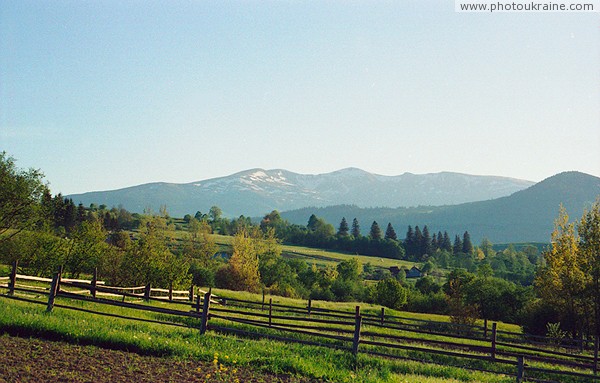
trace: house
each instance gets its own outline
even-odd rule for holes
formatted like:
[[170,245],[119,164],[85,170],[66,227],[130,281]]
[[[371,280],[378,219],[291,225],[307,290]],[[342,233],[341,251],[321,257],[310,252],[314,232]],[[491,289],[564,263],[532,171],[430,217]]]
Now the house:
[[419,278],[423,276],[424,276],[424,274],[420,269],[415,266],[413,266],[410,270],[406,270],[406,277],[409,278]]
[[392,275],[392,276],[396,277],[401,271],[406,273],[406,278],[418,278],[422,277],[426,275],[426,273],[423,273],[420,269],[415,266],[414,265],[411,269],[401,268],[397,266],[391,266],[389,269]]

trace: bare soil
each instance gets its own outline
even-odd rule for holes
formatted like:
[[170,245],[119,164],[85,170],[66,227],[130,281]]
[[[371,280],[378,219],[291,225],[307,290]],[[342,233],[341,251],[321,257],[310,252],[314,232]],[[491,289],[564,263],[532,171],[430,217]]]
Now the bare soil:
[[166,357],[145,356],[133,353],[100,348],[95,346],[85,346],[56,341],[0,335],[0,383],[42,382],[95,382],[140,382],[144,383],[159,382],[257,382],[305,383],[313,380],[283,375],[269,374],[246,368],[240,368],[233,365],[222,366],[219,362],[190,361]]

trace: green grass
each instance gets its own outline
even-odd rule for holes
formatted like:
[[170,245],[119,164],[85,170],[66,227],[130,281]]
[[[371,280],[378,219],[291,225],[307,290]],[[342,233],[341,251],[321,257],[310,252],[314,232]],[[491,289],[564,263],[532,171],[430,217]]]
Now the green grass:
[[[58,308],[51,313],[45,313],[45,305],[37,305],[0,298],[0,328],[5,332],[64,340],[75,343],[90,344],[154,355],[164,355],[210,361],[216,352],[228,359],[221,358],[224,363],[236,361],[238,365],[251,367],[256,370],[297,375],[337,382],[355,381],[362,382],[453,382],[464,381],[507,382],[513,379],[497,375],[470,372],[454,367],[445,367],[406,361],[397,361],[361,355],[356,358],[349,352],[296,344],[265,340],[250,340],[228,335],[222,335],[210,331],[201,337],[197,329],[176,327],[107,317]],[[78,307],[127,315],[131,315],[130,310],[86,302],[72,302]],[[154,314],[137,311],[136,316],[152,318]]]
[[[408,268],[419,264],[412,262],[388,258],[379,257],[356,254],[346,253],[338,251],[313,248],[293,245],[284,244],[282,247],[282,255],[290,257],[294,257],[306,260],[309,264],[314,263],[321,265],[336,265],[342,261],[354,258],[358,258],[362,264],[370,263],[376,267],[388,268],[392,266],[396,266],[400,267],[405,266]],[[212,237],[218,245],[224,248],[231,247],[232,237],[223,235],[213,234]]]

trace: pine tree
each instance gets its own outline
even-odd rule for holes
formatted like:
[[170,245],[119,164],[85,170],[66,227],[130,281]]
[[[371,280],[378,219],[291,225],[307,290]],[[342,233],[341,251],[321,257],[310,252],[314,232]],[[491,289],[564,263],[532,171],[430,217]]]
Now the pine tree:
[[432,237],[431,244],[432,250],[434,251],[438,249],[437,235],[435,232]]
[[349,235],[349,227],[345,217],[343,217],[340,223],[337,235],[341,237],[345,237]]
[[420,258],[424,253],[424,250],[423,235],[419,227],[420,226],[415,226],[414,243],[414,251],[416,252],[413,254]]
[[453,249],[453,253],[456,254],[462,252],[463,245],[459,235],[456,235],[455,237]]
[[354,218],[352,223],[351,234],[354,238],[358,238],[361,236],[360,231],[360,226],[358,221],[357,218]]
[[432,247],[431,238],[429,232],[428,227],[425,225],[422,232],[423,236],[422,246],[421,251],[422,249],[422,254],[420,255],[426,255],[424,254],[431,255],[432,253]]
[[315,231],[317,227],[318,223],[318,219],[315,214],[311,214],[308,221],[307,228],[312,231]]
[[414,233],[412,228],[409,224],[404,242],[404,245],[407,257],[408,256],[414,256],[415,254],[415,244]]
[[465,233],[463,235],[462,252],[466,254],[472,254],[473,252],[473,246],[471,242],[469,233],[466,230]]
[[382,237],[382,233],[380,228],[377,222],[375,221],[374,220],[371,226],[369,235],[371,239],[376,240],[380,240]]
[[391,223],[388,223],[387,228],[385,234],[385,239],[388,239],[397,240],[397,235]]
[[451,252],[453,251],[452,244],[448,234],[447,231],[445,231],[443,236],[443,240],[442,249],[446,251]]

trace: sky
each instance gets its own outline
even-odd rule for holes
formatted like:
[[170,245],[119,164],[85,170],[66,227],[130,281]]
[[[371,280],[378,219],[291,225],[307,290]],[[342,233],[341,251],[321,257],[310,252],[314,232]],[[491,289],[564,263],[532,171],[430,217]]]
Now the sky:
[[0,7],[0,149],[16,159],[17,167],[42,169],[54,195],[114,189],[157,181],[184,183],[223,176],[251,168],[282,169],[316,175],[352,166],[383,175],[448,171],[482,175],[496,175],[539,181],[563,171],[576,170],[600,177],[600,13],[456,13],[453,0],[433,1],[140,1],[88,1],[2,0]]

